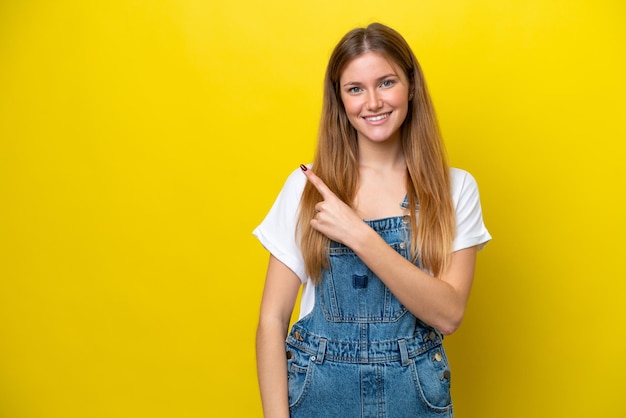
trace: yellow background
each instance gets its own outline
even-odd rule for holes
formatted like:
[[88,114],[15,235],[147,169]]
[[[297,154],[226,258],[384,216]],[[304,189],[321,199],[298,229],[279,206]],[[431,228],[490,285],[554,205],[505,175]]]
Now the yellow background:
[[329,52],[342,34],[353,27],[380,20],[402,32],[422,63],[435,102],[452,164],[472,172],[480,184],[485,220],[495,240],[480,254],[474,290],[463,327],[446,341],[453,368],[453,393],[457,417],[626,417],[623,395],[626,367],[624,243],[625,145],[626,3],[620,0],[271,1],[154,0],[142,1],[3,0],[0,4],[0,418],[193,417],[260,417],[253,344],[267,254],[250,234],[268,210],[288,173],[312,158],[320,109],[322,78]]

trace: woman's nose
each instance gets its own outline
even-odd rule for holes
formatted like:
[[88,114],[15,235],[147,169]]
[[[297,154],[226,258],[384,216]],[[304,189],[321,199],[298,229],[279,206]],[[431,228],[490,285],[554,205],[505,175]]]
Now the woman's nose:
[[374,91],[369,93],[367,102],[367,106],[368,110],[372,110],[379,109],[382,105],[382,101],[377,92]]

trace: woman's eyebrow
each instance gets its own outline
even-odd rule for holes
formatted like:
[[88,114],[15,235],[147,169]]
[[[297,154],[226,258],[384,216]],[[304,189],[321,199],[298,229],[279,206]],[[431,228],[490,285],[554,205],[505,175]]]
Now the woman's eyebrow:
[[[392,77],[397,77],[397,73],[389,73],[384,75],[377,78],[375,82],[379,82],[387,78]],[[349,81],[343,84],[344,87],[351,86],[358,86],[362,84],[364,84],[363,83],[356,81]]]

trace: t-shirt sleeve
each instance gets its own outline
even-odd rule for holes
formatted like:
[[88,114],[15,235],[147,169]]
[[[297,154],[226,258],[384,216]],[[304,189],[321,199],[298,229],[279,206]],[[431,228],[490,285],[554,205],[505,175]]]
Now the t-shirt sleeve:
[[307,179],[298,168],[288,178],[269,212],[259,226],[253,230],[253,234],[270,253],[294,272],[304,284],[307,279],[302,254],[296,239],[296,226],[300,200]]
[[490,235],[484,224],[482,214],[479,193],[476,181],[468,172],[457,169],[452,169],[452,185],[453,199],[456,211],[456,234],[453,246],[453,251],[456,251],[474,246],[478,246],[479,251],[491,239]]

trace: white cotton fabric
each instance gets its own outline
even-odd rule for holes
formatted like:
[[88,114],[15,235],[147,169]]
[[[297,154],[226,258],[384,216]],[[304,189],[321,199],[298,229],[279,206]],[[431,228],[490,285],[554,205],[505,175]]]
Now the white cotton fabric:
[[[253,233],[270,253],[294,272],[305,286],[302,294],[300,310],[300,319],[313,309],[315,286],[308,286],[309,279],[306,275],[303,258],[296,237],[296,226],[300,199],[307,180],[301,169],[296,169],[287,179],[282,189],[266,217]],[[466,171],[451,167],[451,185],[453,202],[456,212],[456,234],[453,246],[453,252],[476,245],[480,250],[491,238],[483,222],[478,189],[475,179]]]

